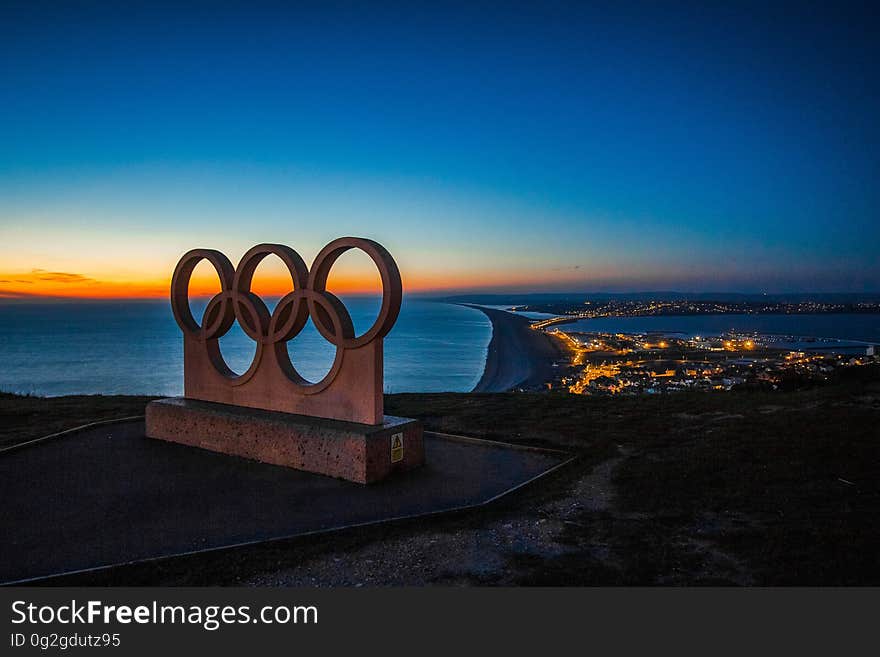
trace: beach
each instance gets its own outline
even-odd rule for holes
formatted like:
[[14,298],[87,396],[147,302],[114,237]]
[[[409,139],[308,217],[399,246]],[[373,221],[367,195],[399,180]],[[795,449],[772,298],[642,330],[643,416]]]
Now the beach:
[[492,336],[488,347],[484,373],[471,392],[502,392],[516,388],[529,389],[541,388],[552,376],[554,362],[568,357],[559,341],[541,331],[529,329],[530,320],[507,311],[488,308],[476,305],[462,304],[486,314],[492,323]]

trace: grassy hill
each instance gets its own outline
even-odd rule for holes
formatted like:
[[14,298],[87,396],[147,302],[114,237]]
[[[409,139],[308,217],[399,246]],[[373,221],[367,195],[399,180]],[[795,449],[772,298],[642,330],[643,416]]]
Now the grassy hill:
[[[133,567],[69,580],[64,583],[353,585],[358,584],[537,584],[560,585],[745,584],[880,585],[880,369],[855,368],[835,385],[793,392],[688,393],[631,398],[590,398],[559,394],[400,394],[387,397],[386,413],[421,418],[429,429],[566,449],[580,456],[572,466],[488,509],[456,516],[368,528]],[[0,441],[5,445],[93,420],[141,413],[147,397],[68,397],[49,399],[3,395],[0,399]],[[382,557],[390,552],[398,556],[394,565]]]

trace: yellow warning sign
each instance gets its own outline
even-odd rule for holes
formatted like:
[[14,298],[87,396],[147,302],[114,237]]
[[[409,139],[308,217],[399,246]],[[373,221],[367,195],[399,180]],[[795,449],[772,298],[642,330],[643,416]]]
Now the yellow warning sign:
[[396,433],[391,436],[391,462],[394,463],[399,462],[403,460],[403,433]]

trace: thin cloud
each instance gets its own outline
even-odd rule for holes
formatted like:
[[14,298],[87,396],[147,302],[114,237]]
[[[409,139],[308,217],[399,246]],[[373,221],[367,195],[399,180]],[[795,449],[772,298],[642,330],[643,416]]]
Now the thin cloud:
[[100,281],[78,273],[71,272],[51,271],[43,269],[32,269],[29,273],[9,272],[3,273],[0,279],[0,298],[5,300],[44,299],[74,295],[81,295],[83,289],[94,289],[101,285]]
[[81,283],[98,282],[93,279],[85,276],[81,274],[65,272],[52,272],[41,269],[33,269],[30,274],[36,279],[42,281],[48,281],[62,283]]
[[[12,290],[8,290],[0,288],[0,299],[22,299],[35,298],[41,296],[33,293]],[[1,283],[5,281],[0,281]]]
[[79,299],[132,298],[160,297],[167,295],[168,282],[163,280],[157,281],[106,281],[75,272],[59,271],[36,268],[28,272],[14,271],[0,272],[0,299],[6,302],[17,300]]

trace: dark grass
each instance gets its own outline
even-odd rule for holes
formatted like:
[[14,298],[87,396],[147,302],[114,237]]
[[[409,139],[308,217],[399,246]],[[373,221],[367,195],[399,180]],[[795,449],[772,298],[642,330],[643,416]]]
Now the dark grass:
[[[610,457],[620,459],[612,478],[618,492],[612,509],[599,512],[584,511],[566,526],[561,538],[573,551],[562,556],[512,554],[504,573],[484,573],[471,579],[474,584],[509,583],[555,585],[747,584],[844,585],[880,585],[880,367],[854,368],[833,385],[791,392],[686,393],[632,398],[589,398],[558,394],[401,394],[387,397],[386,413],[423,419],[429,429],[572,451],[580,457],[574,465],[494,506],[466,514],[356,530],[143,565],[62,582],[116,584],[233,584],[253,574],[278,570],[329,549],[351,548],[397,536],[478,528],[494,520],[532,514],[547,501],[566,498],[576,480]],[[24,398],[5,395],[0,399],[0,442],[7,444],[96,419],[142,413],[147,398],[104,397]]]
[[[621,447],[628,455],[614,473],[617,496],[615,513],[584,513],[579,524],[567,527],[567,540],[581,549],[578,553],[546,560],[532,555],[515,557],[524,583],[557,585],[574,584],[730,583],[859,585],[880,583],[880,374],[877,367],[851,369],[835,385],[791,392],[698,393],[636,398],[578,398],[565,395],[469,396],[424,400],[412,395],[395,398],[395,412],[424,415],[427,423],[450,431],[466,431],[487,437],[575,449],[583,455],[582,470]],[[593,556],[595,544],[610,545],[620,558],[610,569],[607,559]],[[704,572],[708,554],[716,561],[729,561],[728,573]]]
[[145,406],[154,397],[140,396],[111,396],[93,395],[54,397],[22,396],[0,391],[0,448],[6,447],[22,442],[92,422],[143,414]]

